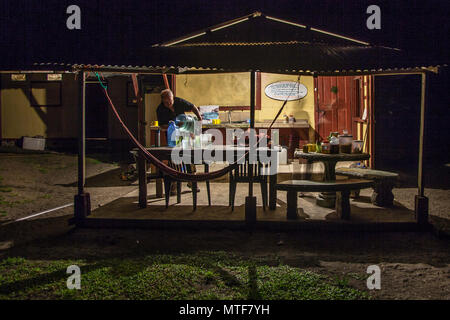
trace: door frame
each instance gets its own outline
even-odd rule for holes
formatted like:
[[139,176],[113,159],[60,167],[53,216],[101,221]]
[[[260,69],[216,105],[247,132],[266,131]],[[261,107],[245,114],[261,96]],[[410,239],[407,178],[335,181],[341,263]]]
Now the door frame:
[[[367,105],[367,119],[362,121],[361,117],[362,115],[360,110],[356,110],[357,105],[354,95],[350,99],[350,106],[349,110],[351,127],[352,133],[354,137],[358,134],[357,130],[359,122],[359,135],[364,140],[365,132],[363,129],[363,124],[367,124],[368,136],[366,142],[366,147],[371,157],[368,163],[373,169],[374,165],[374,135],[375,131],[374,120],[374,83],[374,75],[362,75],[360,76],[344,76],[352,78],[352,84],[355,80],[359,80],[359,97],[356,98],[359,100],[359,106],[364,106],[366,100]],[[314,76],[313,80],[314,86],[314,112],[315,136],[316,142],[319,138],[319,120],[320,116],[319,105],[319,99],[318,94],[319,90],[318,85],[319,85],[318,76]],[[367,86],[367,95],[364,94],[364,86]]]

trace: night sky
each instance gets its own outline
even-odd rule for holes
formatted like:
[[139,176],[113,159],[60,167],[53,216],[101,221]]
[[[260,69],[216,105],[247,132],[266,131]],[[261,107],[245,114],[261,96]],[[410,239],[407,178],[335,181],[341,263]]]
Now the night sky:
[[[373,1],[347,0],[343,1],[317,0],[240,1],[194,0],[174,1],[164,0],[135,1],[99,0],[0,0],[0,34],[2,61],[21,63],[41,61],[47,62],[98,63],[115,63],[123,57],[132,56],[142,48],[161,42],[256,11],[357,38],[375,44],[401,48],[413,53],[418,53],[430,57],[448,58],[450,26],[447,20],[450,15],[450,1]],[[366,8],[373,3],[381,7],[381,30],[370,30],[366,28]],[[66,25],[67,14],[65,9],[72,4],[77,4],[81,9],[81,30],[67,30]]]

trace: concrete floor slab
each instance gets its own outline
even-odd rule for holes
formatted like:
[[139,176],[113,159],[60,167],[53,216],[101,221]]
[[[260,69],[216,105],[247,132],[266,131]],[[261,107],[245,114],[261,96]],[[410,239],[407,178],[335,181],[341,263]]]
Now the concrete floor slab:
[[[211,190],[212,206],[208,206],[206,187],[206,183],[199,183],[200,190],[197,202],[197,210],[193,211],[192,191],[183,182],[181,203],[176,204],[176,196],[170,196],[169,208],[165,209],[165,198],[155,198],[155,183],[148,183],[148,207],[143,209],[138,207],[138,193],[137,189],[122,197],[92,211],[91,218],[132,219],[179,220],[224,220],[245,221],[245,198],[248,194],[248,184],[238,184],[236,195],[234,212],[228,205],[228,183],[211,183]],[[372,205],[370,201],[371,189],[361,190],[361,196],[357,199],[351,199],[351,221],[364,222],[414,222],[414,212],[397,202],[390,208],[383,208]],[[299,222],[315,220],[340,221],[334,209],[323,208],[316,205],[315,200],[317,193],[306,193],[298,199],[298,208]],[[257,199],[257,220],[266,221],[286,221],[286,192],[279,191],[277,195],[277,209],[272,211],[267,208],[263,210],[259,184],[254,184],[254,194]]]

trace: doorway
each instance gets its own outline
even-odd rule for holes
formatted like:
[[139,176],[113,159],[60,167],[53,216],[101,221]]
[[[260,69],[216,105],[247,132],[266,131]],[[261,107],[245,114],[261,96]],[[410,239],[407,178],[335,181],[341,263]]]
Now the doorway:
[[107,102],[104,95],[102,91],[102,87],[96,82],[94,83],[86,82],[86,115],[85,119],[86,127],[86,138],[97,139],[107,139],[109,135],[108,132],[108,107]]
[[346,130],[355,137],[356,132],[353,132],[355,127],[353,121],[356,111],[360,109],[360,89],[359,82],[355,82],[356,77],[348,76],[320,76],[314,78],[315,94],[315,117],[316,139],[321,140],[327,138],[331,132],[337,132],[341,133]]
[[420,112],[421,90],[421,75],[396,75],[394,76],[375,76],[374,89],[376,93],[374,100],[374,118],[375,122],[374,133],[374,163],[375,169],[391,171],[400,173],[400,177],[408,178],[407,181],[403,180],[402,182],[412,187],[417,186],[417,175],[419,140]]

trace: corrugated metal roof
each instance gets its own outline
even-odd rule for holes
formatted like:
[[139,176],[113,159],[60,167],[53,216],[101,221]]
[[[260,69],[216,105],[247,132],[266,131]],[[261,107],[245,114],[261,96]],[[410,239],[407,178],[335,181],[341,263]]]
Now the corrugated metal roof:
[[443,65],[448,61],[429,61],[416,58],[398,49],[367,45],[363,42],[291,22],[257,13],[236,19],[166,43],[146,49],[139,53],[108,62],[91,58],[97,64],[65,62],[51,63],[35,63],[32,68],[75,71],[80,70],[93,70],[130,73],[176,73],[246,72],[253,71],[280,73],[330,75],[362,74],[432,70]]
[[320,29],[311,27],[295,22],[266,15],[260,12],[254,12],[252,14],[225,22],[218,25],[212,26],[178,38],[156,45],[163,47],[185,45],[194,45],[199,43],[208,44],[236,45],[236,44],[257,45],[261,43],[271,43],[297,41],[299,42],[322,43],[340,45],[369,45],[369,43],[349,37]]

